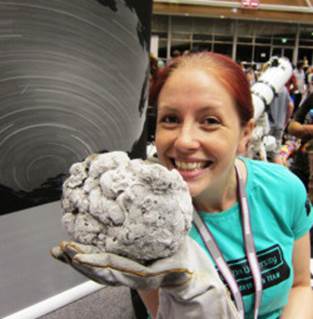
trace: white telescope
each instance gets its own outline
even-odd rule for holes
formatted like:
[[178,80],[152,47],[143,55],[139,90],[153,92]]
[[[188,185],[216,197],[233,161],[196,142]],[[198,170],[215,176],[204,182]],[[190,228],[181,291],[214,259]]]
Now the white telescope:
[[279,58],[275,57],[270,60],[270,65],[264,73],[262,73],[258,80],[253,84],[251,89],[253,106],[254,106],[254,119],[258,120],[265,110],[266,106],[270,105],[274,97],[282,88],[290,78],[292,74],[292,66],[289,60],[283,57]]

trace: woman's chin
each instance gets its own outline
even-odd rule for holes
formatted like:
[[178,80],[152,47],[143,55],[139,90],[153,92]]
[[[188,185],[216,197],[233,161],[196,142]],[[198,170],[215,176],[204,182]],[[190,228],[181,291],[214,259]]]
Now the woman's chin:
[[190,194],[192,198],[197,197],[199,194],[200,196],[201,191],[198,189],[200,188],[194,185],[191,185],[191,183],[187,183]]

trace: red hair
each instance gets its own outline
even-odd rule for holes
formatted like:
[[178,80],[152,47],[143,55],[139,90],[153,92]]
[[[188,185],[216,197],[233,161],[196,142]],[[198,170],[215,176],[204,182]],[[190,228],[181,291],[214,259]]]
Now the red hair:
[[161,69],[151,84],[149,101],[150,105],[157,107],[158,98],[161,91],[168,78],[177,70],[183,68],[199,68],[209,74],[214,76],[227,90],[232,97],[236,104],[238,114],[240,118],[241,125],[244,126],[253,116],[253,110],[252,99],[250,89],[250,85],[244,73],[239,65],[227,56],[211,52],[202,52],[198,53],[193,53],[176,58],[171,64]]

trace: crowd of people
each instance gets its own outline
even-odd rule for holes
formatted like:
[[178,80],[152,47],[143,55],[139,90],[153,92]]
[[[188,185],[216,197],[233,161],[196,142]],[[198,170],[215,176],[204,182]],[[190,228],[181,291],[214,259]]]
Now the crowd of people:
[[[308,63],[306,59],[299,61],[293,69],[292,75],[280,92],[279,91],[269,106],[267,112],[270,124],[270,130],[269,134],[275,137],[277,144],[277,148],[273,151],[268,153],[268,160],[285,165],[301,179],[307,190],[311,201],[313,201],[313,162],[312,158],[313,142],[313,69]],[[245,70],[250,83],[254,83],[263,70],[259,73],[251,67]]]

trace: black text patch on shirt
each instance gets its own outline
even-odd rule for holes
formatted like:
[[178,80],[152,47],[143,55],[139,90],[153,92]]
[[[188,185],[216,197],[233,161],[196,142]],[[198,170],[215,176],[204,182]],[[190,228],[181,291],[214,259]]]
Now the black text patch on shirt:
[[[285,260],[282,253],[280,246],[276,244],[264,250],[257,252],[257,255],[262,276],[263,289],[276,285],[290,277],[290,269]],[[242,295],[246,295],[254,293],[254,287],[253,280],[250,268],[248,262],[246,258],[243,258],[228,262],[228,266],[229,266],[237,282],[240,289]],[[224,278],[222,279],[225,284]]]

